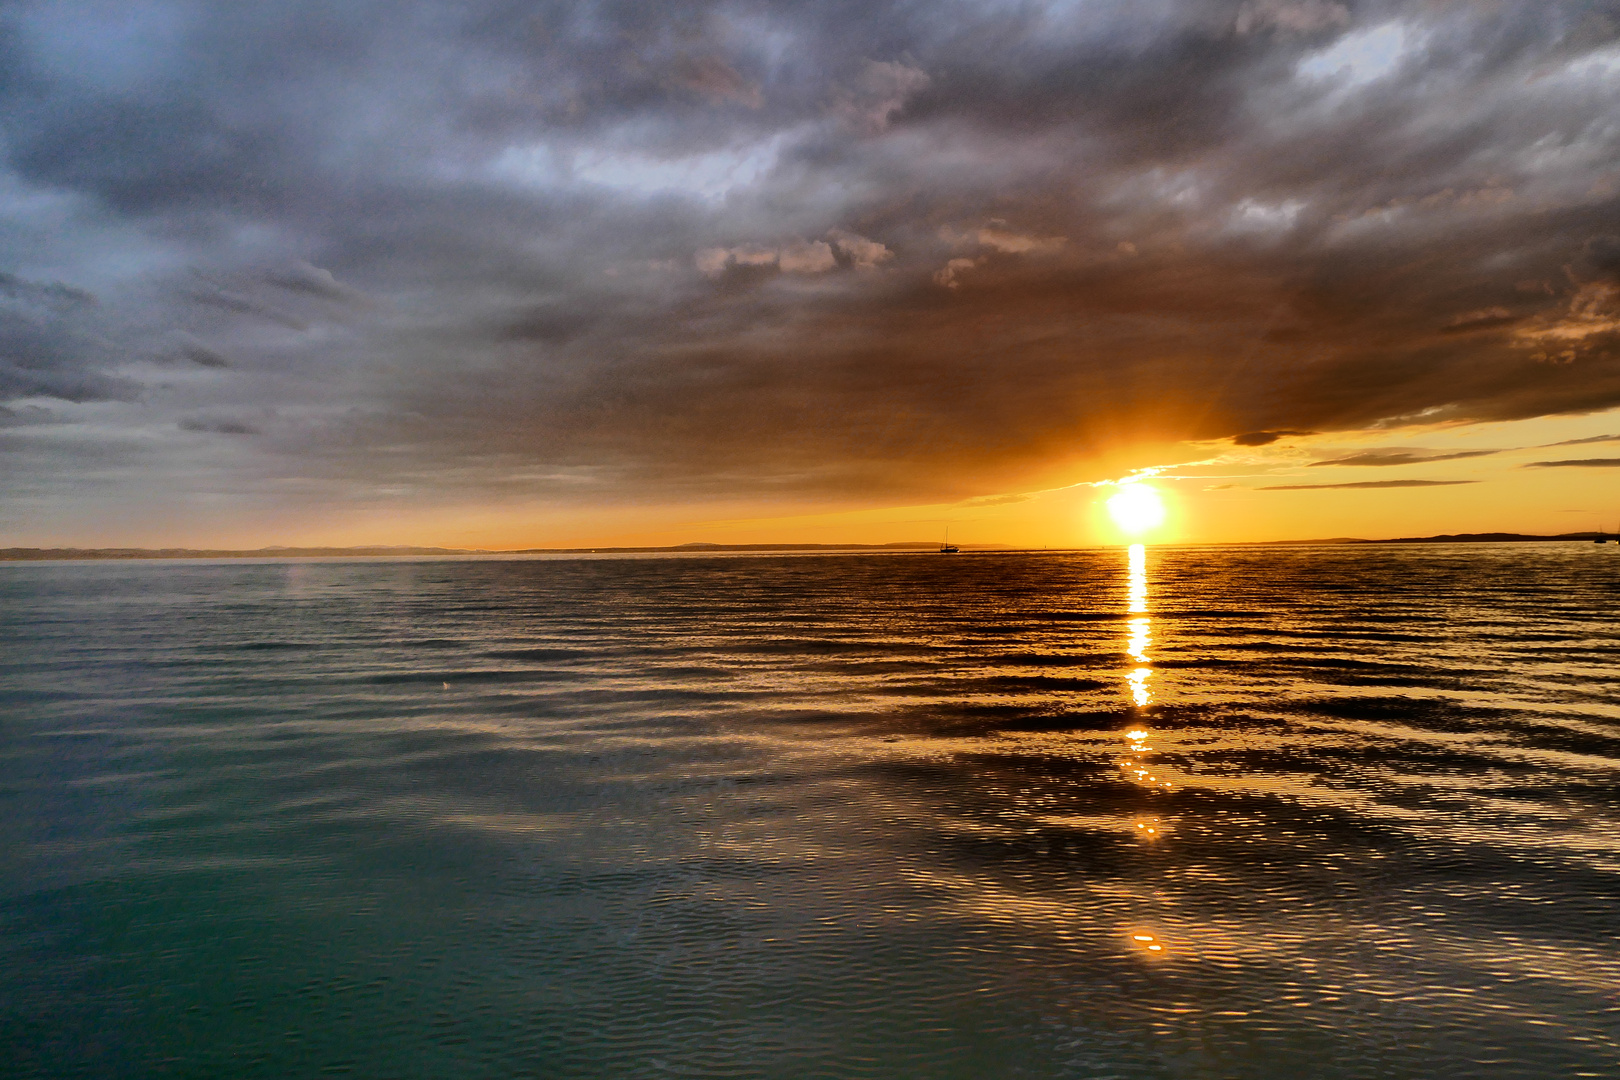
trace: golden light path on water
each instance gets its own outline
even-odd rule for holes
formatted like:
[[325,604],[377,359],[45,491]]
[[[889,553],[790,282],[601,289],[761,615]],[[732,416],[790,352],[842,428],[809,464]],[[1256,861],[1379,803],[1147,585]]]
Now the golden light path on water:
[[1132,544],[1129,548],[1129,569],[1128,588],[1129,610],[1133,617],[1129,620],[1130,634],[1127,644],[1128,655],[1140,665],[1127,676],[1134,705],[1140,709],[1151,703],[1151,693],[1148,687],[1148,681],[1152,673],[1146,651],[1151,642],[1151,620],[1147,613],[1146,548],[1141,544]]
[[[1125,674],[1132,705],[1139,711],[1152,704],[1152,692],[1148,684],[1153,672],[1147,650],[1152,645],[1152,621],[1148,611],[1148,589],[1145,545],[1137,543],[1128,547],[1127,602],[1128,609],[1126,654],[1137,666]],[[1141,786],[1170,788],[1169,784],[1155,775],[1147,758],[1149,732],[1139,717],[1137,721],[1125,734],[1130,755],[1119,763],[1123,772]],[[1130,927],[1130,939],[1134,947],[1153,954],[1164,953],[1164,945],[1159,935],[1141,926]],[[1160,838],[1162,827],[1157,818],[1137,820],[1134,827],[1144,840],[1151,842]]]

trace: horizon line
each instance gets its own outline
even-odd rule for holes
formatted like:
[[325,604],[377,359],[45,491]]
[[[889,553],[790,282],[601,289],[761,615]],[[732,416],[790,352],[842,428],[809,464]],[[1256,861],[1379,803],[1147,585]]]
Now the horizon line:
[[[674,545],[501,548],[457,548],[423,545],[272,545],[256,548],[13,546],[0,549],[0,561],[82,561],[104,559],[265,558],[488,556],[604,554],[795,552],[896,552],[921,553],[939,550],[936,542],[898,541],[882,543],[792,543],[726,544],[695,542]],[[1495,532],[1376,538],[1348,537],[1235,541],[1194,541],[1148,544],[1155,547],[1317,546],[1360,544],[1430,543],[1592,542],[1612,535],[1600,530],[1551,534]],[[1048,547],[1017,546],[998,543],[959,543],[962,553],[1009,554],[1098,550],[1146,542],[1132,541],[1123,543]]]

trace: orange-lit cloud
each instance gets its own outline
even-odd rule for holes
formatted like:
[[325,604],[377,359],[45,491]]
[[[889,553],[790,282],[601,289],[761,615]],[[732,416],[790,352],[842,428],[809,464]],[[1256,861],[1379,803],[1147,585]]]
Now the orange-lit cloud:
[[1562,467],[1587,468],[1620,467],[1620,458],[1598,458],[1596,459],[1583,459],[1531,462],[1525,467],[1538,468]]
[[1328,490],[1333,489],[1388,489],[1450,486],[1477,482],[1465,480],[1433,480],[1407,479],[1325,484],[1297,485],[1279,485],[1262,487],[1257,490],[1276,491]]

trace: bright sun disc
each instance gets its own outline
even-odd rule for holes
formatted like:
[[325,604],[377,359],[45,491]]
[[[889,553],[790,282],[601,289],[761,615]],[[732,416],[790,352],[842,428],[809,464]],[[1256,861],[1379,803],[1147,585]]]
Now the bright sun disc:
[[1134,535],[1155,528],[1163,522],[1166,510],[1157,491],[1143,484],[1127,484],[1106,503],[1110,516],[1122,531]]

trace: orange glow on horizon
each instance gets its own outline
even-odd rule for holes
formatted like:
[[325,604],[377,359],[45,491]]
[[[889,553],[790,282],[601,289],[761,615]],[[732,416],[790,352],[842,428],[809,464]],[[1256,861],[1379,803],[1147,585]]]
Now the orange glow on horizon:
[[[853,494],[768,498],[740,493],[695,500],[589,500],[536,492],[485,497],[438,492],[409,496],[355,488],[340,500],[279,490],[263,504],[179,492],[162,497],[109,494],[106,499],[19,518],[8,532],[6,547],[180,547],[248,550],[272,545],[332,547],[406,545],[497,551],[536,548],[654,547],[688,544],[884,544],[908,542],[935,548],[948,522],[951,541],[968,550],[978,547],[1073,549],[1148,542],[1156,545],[1395,538],[1496,531],[1548,535],[1618,527],[1620,502],[1613,469],[1526,467],[1579,453],[1602,458],[1617,451],[1604,445],[1620,427],[1620,409],[1592,415],[1391,432],[1322,434],[1260,447],[1149,448],[1018,476],[994,476],[955,500],[918,501]],[[1348,465],[1351,457],[1402,452],[1416,443],[1435,456],[1401,465]],[[1148,478],[1138,463],[1172,460],[1180,454],[1189,460]],[[1570,440],[1593,443],[1590,449],[1554,449]],[[1099,474],[1139,479],[1098,481]]]

